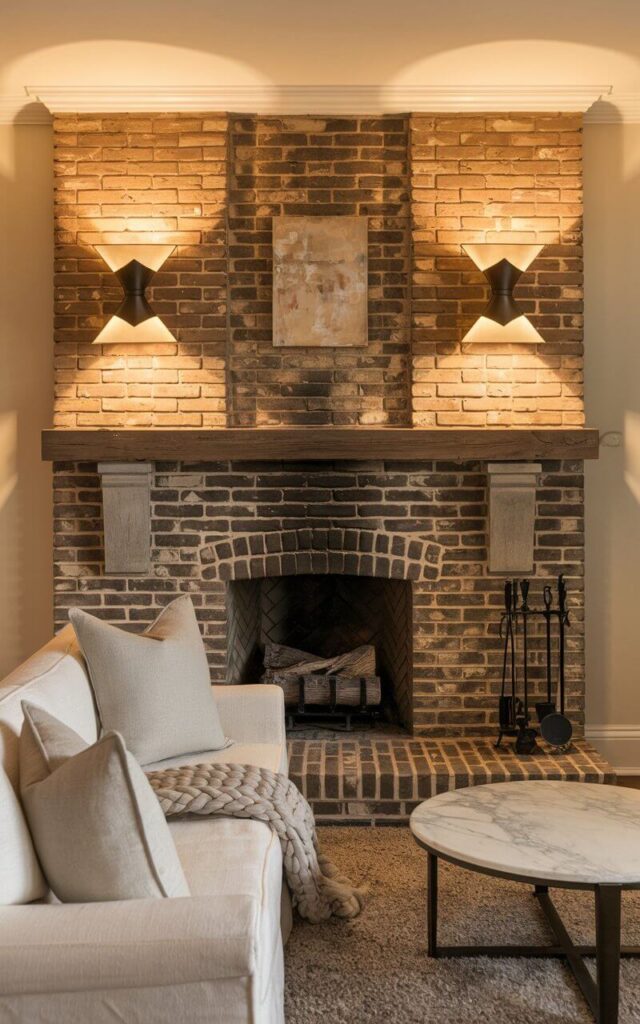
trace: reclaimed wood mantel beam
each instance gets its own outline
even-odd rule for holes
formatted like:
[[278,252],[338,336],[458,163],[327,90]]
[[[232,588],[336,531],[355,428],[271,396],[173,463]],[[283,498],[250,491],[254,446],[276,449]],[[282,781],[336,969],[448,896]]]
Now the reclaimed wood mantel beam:
[[598,430],[588,428],[423,428],[311,427],[299,428],[143,429],[50,429],[42,432],[42,456],[45,461],[245,461],[249,462],[371,460],[429,461],[440,460],[457,462],[562,459],[598,459]]

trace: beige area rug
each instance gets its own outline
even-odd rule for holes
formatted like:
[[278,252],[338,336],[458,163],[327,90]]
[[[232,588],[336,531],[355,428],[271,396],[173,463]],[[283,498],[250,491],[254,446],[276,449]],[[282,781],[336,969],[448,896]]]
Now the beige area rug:
[[[431,961],[426,957],[425,904],[426,857],[405,828],[320,827],[320,846],[355,883],[368,883],[371,892],[363,915],[350,922],[333,921],[315,926],[297,919],[286,952],[286,1024],[353,1024],[379,1022],[386,1024],[512,1024],[585,1024],[592,1021],[567,968],[557,961],[476,959]],[[551,940],[529,887],[476,874],[442,863],[440,875],[440,940],[444,943],[535,943]],[[593,896],[588,893],[554,890],[553,897],[575,941],[593,942]],[[620,1024],[640,1023],[640,960],[622,962]],[[623,942],[640,945],[640,893],[623,893]]]

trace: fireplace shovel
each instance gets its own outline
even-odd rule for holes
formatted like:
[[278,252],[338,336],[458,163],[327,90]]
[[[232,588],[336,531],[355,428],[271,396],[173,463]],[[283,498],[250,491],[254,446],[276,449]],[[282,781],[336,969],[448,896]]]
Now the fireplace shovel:
[[546,633],[547,671],[547,702],[536,704],[536,710],[540,724],[540,733],[546,742],[555,747],[564,747],[570,742],[572,735],[572,726],[565,714],[565,679],[564,666],[565,644],[565,627],[569,624],[568,613],[566,609],[566,588],[562,574],[558,579],[559,658],[559,687],[560,711],[551,699],[551,615],[551,588],[544,587],[544,596]]

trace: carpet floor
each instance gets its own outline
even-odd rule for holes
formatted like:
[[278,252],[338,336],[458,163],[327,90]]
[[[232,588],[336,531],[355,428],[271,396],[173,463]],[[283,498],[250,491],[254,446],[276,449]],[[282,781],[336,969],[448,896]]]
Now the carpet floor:
[[[521,1024],[526,1021],[547,1024],[586,1024],[592,1020],[567,968],[557,961],[514,959],[478,959],[431,961],[426,957],[425,905],[426,858],[405,828],[324,827],[318,830],[322,847],[352,880],[369,886],[369,898],[363,914],[352,922],[335,921],[313,926],[297,918],[286,952],[286,1024],[349,1024],[377,1022],[388,1024]],[[440,874],[440,940],[444,943],[547,943],[551,938],[529,887],[473,873],[442,863]],[[556,889],[552,895],[575,942],[593,942],[593,895]],[[640,1023],[640,960],[622,963],[620,1024]],[[640,893],[623,893],[623,943],[640,944]]]

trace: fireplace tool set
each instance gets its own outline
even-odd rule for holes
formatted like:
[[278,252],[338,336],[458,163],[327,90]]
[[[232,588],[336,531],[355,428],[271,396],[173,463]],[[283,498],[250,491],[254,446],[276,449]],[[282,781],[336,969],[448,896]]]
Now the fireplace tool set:
[[[572,735],[572,725],[565,713],[565,631],[570,625],[566,602],[567,593],[564,578],[560,575],[557,581],[557,606],[553,607],[552,586],[545,586],[543,592],[543,609],[529,608],[528,600],[530,584],[528,580],[507,580],[504,590],[504,611],[501,618],[500,635],[504,642],[501,692],[499,702],[499,734],[496,747],[500,746],[503,736],[515,737],[514,749],[517,754],[532,754],[537,748],[538,734],[552,747],[567,749]],[[535,712],[538,722],[538,728],[531,724],[529,667],[530,653],[530,620],[541,617],[544,621],[546,648],[546,700],[535,702]],[[554,623],[557,630],[557,687],[554,695],[552,654]]]

